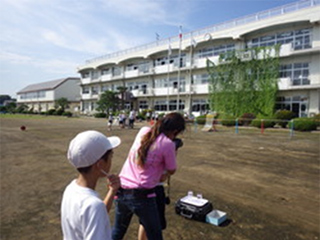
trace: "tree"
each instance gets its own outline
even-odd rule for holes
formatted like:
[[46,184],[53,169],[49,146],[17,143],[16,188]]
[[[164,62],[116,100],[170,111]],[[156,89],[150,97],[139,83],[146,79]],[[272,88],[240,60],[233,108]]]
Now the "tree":
[[118,95],[117,97],[118,93],[111,91],[105,91],[105,92],[101,94],[100,98],[97,102],[98,107],[95,109],[101,112],[107,112],[110,110],[115,111],[118,106],[119,100]]
[[63,111],[67,108],[69,103],[67,98],[62,97],[62,98],[57,99],[55,102],[55,107],[58,108],[59,108]]
[[22,113],[28,110],[28,106],[26,104],[22,104],[18,106],[16,110],[18,113]]
[[[245,50],[247,52],[239,51],[235,51],[220,55],[220,64],[216,65],[207,59],[207,68],[211,78],[210,87],[210,98],[211,110],[225,113],[237,117],[245,113],[252,113],[256,115],[270,116],[273,114],[277,90],[277,86],[279,70],[279,44],[271,47],[262,47]],[[242,56],[247,53],[252,53],[246,59]]]
[[14,113],[17,105],[16,104],[15,102],[11,102],[7,104],[6,107],[7,111],[11,113]]
[[0,95],[0,105],[1,105],[5,102],[3,101],[10,100],[11,100],[11,97],[8,95]]
[[125,96],[125,92],[127,91],[127,87],[122,86],[118,86],[120,87],[117,87],[117,89],[121,95],[121,108],[123,111],[124,107],[125,99],[124,100]]

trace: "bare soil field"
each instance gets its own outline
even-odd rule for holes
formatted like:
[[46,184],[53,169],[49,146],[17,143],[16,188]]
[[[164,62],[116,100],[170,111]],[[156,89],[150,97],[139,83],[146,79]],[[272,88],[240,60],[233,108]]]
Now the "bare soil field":
[[[258,129],[241,129],[238,135],[231,129],[218,127],[218,132],[206,132],[190,130],[181,135],[184,145],[178,153],[178,170],[171,180],[171,203],[166,209],[168,226],[163,236],[167,240],[209,240],[213,239],[236,240],[313,240],[320,239],[320,214],[319,183],[320,175],[319,154],[320,132],[306,133],[295,133],[291,140],[287,131],[279,130],[266,130],[262,135]],[[62,193],[66,185],[77,176],[77,171],[67,162],[66,153],[69,142],[76,134],[82,131],[92,129],[104,132],[107,136],[116,135],[122,139],[122,145],[115,150],[111,172],[119,172],[139,127],[147,123],[137,123],[134,129],[119,129],[116,125],[111,132],[107,132],[106,119],[43,117],[32,119],[6,118],[1,117],[0,161],[1,193],[0,211],[1,209],[0,236],[2,240],[39,240],[47,239],[51,240],[62,239],[60,224],[60,204]],[[213,203],[214,208],[226,212],[228,216],[227,222],[218,227],[213,225],[186,219],[174,213],[174,202],[186,195],[190,189],[195,193],[202,193],[204,197]],[[134,218],[126,236],[127,240],[137,239],[138,220]],[[97,190],[103,198],[106,191],[106,183],[103,178],[98,185]],[[109,215],[112,222],[114,215],[113,209]],[[19,130],[22,125],[27,126],[25,131]]]

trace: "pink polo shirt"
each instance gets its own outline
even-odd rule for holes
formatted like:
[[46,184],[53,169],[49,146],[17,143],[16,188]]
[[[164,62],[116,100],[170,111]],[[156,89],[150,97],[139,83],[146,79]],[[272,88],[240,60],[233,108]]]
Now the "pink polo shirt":
[[126,160],[124,164],[120,173],[121,187],[126,189],[143,188],[147,189],[154,188],[159,182],[161,176],[165,170],[174,170],[177,168],[176,161],[175,145],[172,140],[167,137],[163,134],[160,134],[155,141],[150,147],[147,155],[147,159],[143,167],[141,167],[136,164],[137,158],[137,152],[140,146],[141,140],[144,135],[152,129],[148,127],[143,127],[137,135]]

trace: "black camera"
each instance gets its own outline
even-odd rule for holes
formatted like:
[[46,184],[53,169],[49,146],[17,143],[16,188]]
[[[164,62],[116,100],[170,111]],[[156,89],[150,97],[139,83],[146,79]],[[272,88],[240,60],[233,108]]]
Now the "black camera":
[[170,198],[171,197],[166,196],[165,199],[165,204],[168,205],[169,205],[171,201]]
[[177,150],[183,146],[183,141],[179,138],[174,138],[173,141],[175,144],[175,146],[176,150]]

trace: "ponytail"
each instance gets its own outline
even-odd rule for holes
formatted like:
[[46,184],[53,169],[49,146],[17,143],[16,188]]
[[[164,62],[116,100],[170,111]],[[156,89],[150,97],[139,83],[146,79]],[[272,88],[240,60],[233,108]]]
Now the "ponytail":
[[167,134],[171,132],[175,132],[177,134],[181,132],[185,129],[185,121],[183,117],[180,113],[176,113],[174,112],[168,114],[162,119],[158,120],[149,132],[143,136],[141,142],[140,147],[138,150],[138,157],[137,162],[138,166],[143,167],[146,161],[148,152],[150,148],[150,147],[156,140],[158,136],[162,133]]
[[158,120],[153,126],[151,130],[142,137],[140,149],[139,147],[138,152],[138,159],[137,164],[141,167],[143,167],[145,163],[147,155],[149,149],[152,144],[161,133],[161,129],[162,119],[160,120]]

